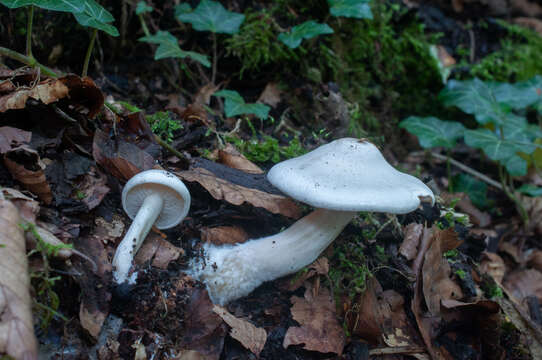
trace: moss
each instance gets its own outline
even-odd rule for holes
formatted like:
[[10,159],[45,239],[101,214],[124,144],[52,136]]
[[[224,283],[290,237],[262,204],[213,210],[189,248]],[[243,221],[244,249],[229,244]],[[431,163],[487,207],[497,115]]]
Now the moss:
[[508,30],[508,36],[501,40],[501,49],[487,56],[471,68],[470,74],[485,80],[507,82],[511,82],[527,80],[538,74],[542,74],[542,63],[539,56],[542,52],[542,37],[533,31],[516,25],[511,25],[504,22],[499,23]]
[[238,58],[241,63],[240,78],[246,70],[251,71],[260,69],[262,66],[288,59],[294,55],[282,43],[276,40],[279,33],[277,24],[271,14],[265,10],[257,12],[250,9],[245,12],[246,18],[239,32],[226,40],[226,50],[228,55],[232,55]]

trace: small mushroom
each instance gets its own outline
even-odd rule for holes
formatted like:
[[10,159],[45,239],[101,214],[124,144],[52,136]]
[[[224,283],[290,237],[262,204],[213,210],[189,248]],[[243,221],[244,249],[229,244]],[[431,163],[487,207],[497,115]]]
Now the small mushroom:
[[267,177],[274,186],[293,198],[313,206],[316,210],[299,220],[283,232],[263,238],[249,240],[243,244],[219,246],[204,244],[204,260],[193,259],[189,273],[197,279],[205,283],[213,303],[223,304],[246,295],[263,283],[295,272],[312,263],[333,241],[359,211],[383,212],[401,214],[413,211],[425,200],[434,203],[434,196],[431,190],[417,178],[400,172],[391,166],[373,144],[363,139],[344,138],[322,146],[302,156],[279,163],[270,170]]
[[131,284],[135,283],[136,275],[128,276],[135,255],[153,225],[160,229],[166,229],[178,225],[186,216],[189,210],[191,197],[184,183],[175,175],[163,170],[147,170],[136,175],[127,182],[122,193],[122,202],[124,210],[133,221],[117,249],[113,259],[114,279],[118,285],[127,282]]

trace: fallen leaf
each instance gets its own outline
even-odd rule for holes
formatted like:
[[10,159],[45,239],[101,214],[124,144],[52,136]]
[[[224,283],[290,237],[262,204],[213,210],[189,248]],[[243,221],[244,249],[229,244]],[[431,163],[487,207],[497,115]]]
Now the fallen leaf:
[[399,253],[404,256],[408,260],[413,260],[416,256],[418,249],[424,226],[422,224],[414,223],[410,223],[405,227],[404,234],[404,239],[400,246]]
[[230,167],[249,173],[261,174],[265,172],[255,164],[249,160],[236,149],[234,145],[228,143],[224,148],[218,151],[218,156],[219,162]]
[[382,307],[377,294],[382,292],[381,286],[375,278],[370,278],[367,282],[367,286],[364,292],[355,300],[355,304],[348,309],[345,315],[345,320],[352,332],[370,343],[377,344],[384,332],[383,323],[392,317],[389,308]]
[[537,270],[542,272],[542,251],[540,250],[534,250],[528,257],[528,265],[533,268]]
[[503,285],[508,291],[511,294],[515,297],[517,303],[521,303],[527,296],[533,295],[537,297],[540,303],[542,300],[542,273],[534,269],[520,269],[508,273],[504,280]]
[[78,180],[73,183],[78,192],[74,194],[77,199],[82,198],[81,200],[87,207],[89,211],[97,207],[110,190],[107,185],[107,176],[94,167],[91,167],[89,171]]
[[0,354],[16,359],[38,359],[38,344],[34,333],[32,313],[32,300],[29,293],[30,279],[28,272],[28,265],[23,232],[19,225],[21,220],[16,207],[9,200],[0,199],[0,245],[0,270],[2,274],[0,278],[0,324]]
[[273,108],[277,106],[281,99],[281,96],[282,92],[279,88],[278,84],[276,83],[271,82],[266,85],[266,86],[261,94],[258,99],[257,102],[261,102],[271,106]]
[[26,189],[37,195],[44,203],[49,204],[52,202],[53,196],[51,190],[44,173],[45,166],[36,151],[24,145],[23,145],[5,152],[4,163],[13,177],[24,185]]
[[22,219],[27,222],[34,223],[39,212],[40,207],[38,202],[15,189],[10,188],[2,187],[1,192],[5,199],[11,201],[17,208]]
[[201,240],[207,243],[212,243],[216,245],[230,244],[243,243],[249,239],[249,235],[241,227],[235,226],[220,226],[211,228],[205,227],[200,229]]
[[102,326],[108,314],[103,312],[97,309],[90,310],[89,307],[85,304],[85,300],[82,300],[80,307],[79,318],[82,326],[93,338],[97,339],[101,331]]
[[210,193],[212,197],[218,200],[224,200],[233,205],[240,205],[246,202],[254,206],[263,208],[274,214],[280,214],[292,218],[298,218],[301,214],[300,210],[294,201],[281,195],[272,194],[238,185],[217,177],[211,172],[202,168],[196,168],[186,171],[181,171],[176,173],[180,178],[188,182],[197,182],[202,186]]
[[486,212],[480,211],[477,207],[473,205],[468,195],[461,193],[453,193],[461,198],[456,205],[459,211],[469,215],[471,222],[480,227],[484,227],[488,226],[491,222],[491,216]]
[[26,105],[26,101],[30,98],[40,101],[45,104],[49,104],[57,101],[67,96],[69,92],[69,88],[65,85],[61,79],[48,79],[39,83],[33,87],[20,87],[8,94],[0,97],[0,113],[4,112],[8,110],[24,109]]
[[266,331],[262,328],[257,327],[245,320],[237,318],[231,314],[224,308],[214,304],[213,311],[219,316],[231,327],[230,336],[239,341],[244,347],[248,349],[258,357],[265,345],[267,337]]
[[213,83],[209,83],[199,88],[195,95],[193,99],[193,103],[201,106],[210,104],[210,99],[213,94],[220,88],[220,85],[214,85]]
[[150,260],[152,266],[165,270],[170,262],[178,259],[180,255],[184,254],[184,250],[175,246],[166,240],[162,239],[160,235],[151,232],[146,238],[143,244],[137,253],[134,260],[136,264],[142,264]]
[[497,253],[483,252],[480,264],[479,269],[482,274],[488,274],[494,279],[497,284],[501,284],[504,277],[506,271],[506,267],[504,261]]
[[308,271],[302,273],[301,276],[297,276],[290,280],[287,280],[286,286],[283,286],[289,291],[294,291],[301,287],[306,281],[316,275],[320,275],[327,276],[329,271],[329,263],[327,257],[320,257],[307,267]]
[[441,230],[437,229],[433,231],[433,241],[426,253],[422,269],[423,283],[423,292],[428,310],[431,314],[435,316],[440,314],[441,300],[461,299],[463,294],[460,286],[451,279],[451,269],[449,263],[443,256],[443,252],[456,248],[460,243],[456,234],[453,229]]
[[125,226],[121,216],[115,213],[112,218],[111,222],[106,221],[103,217],[97,217],[94,222],[95,222],[94,234],[104,242],[114,242],[123,235]]
[[126,181],[139,172],[153,168],[154,164],[154,158],[150,155],[136,146],[121,139],[113,140],[104,132],[96,130],[93,143],[93,156],[96,162],[109,172],[116,178]]
[[2,154],[13,148],[23,144],[31,142],[32,133],[19,129],[12,127],[4,126],[0,128],[0,154]]
[[336,316],[335,303],[328,290],[324,288],[320,289],[319,293],[315,296],[312,295],[312,289],[307,288],[304,298],[294,296],[290,299],[293,304],[291,311],[293,319],[298,322],[301,326],[297,327],[290,327],[287,331],[283,343],[283,347],[286,348],[291,345],[296,345],[303,344],[303,349],[325,353],[334,353],[341,356],[346,340],[342,327],[338,321]]

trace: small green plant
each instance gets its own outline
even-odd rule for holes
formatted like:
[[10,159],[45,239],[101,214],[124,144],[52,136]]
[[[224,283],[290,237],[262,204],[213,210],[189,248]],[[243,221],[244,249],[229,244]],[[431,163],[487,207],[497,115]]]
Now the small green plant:
[[231,90],[225,90],[225,89],[214,93],[213,96],[221,97],[225,99],[225,108],[224,110],[227,117],[232,117],[240,115],[254,114],[257,117],[263,120],[267,119],[270,110],[269,106],[259,103],[245,103],[244,99],[238,92]]
[[26,34],[27,38],[26,43],[26,55],[21,54],[12,50],[0,47],[0,54],[14,59],[32,67],[38,67],[46,75],[52,77],[57,77],[57,74],[52,70],[41,64],[33,57],[31,44],[34,10],[35,6],[46,10],[66,12],[72,13],[77,22],[82,26],[92,28],[92,34],[83,64],[82,76],[86,76],[88,71],[88,67],[98,29],[110,35],[115,37],[119,35],[118,30],[111,23],[115,20],[112,14],[94,0],[28,0],[24,1],[16,0],[0,0],[0,4],[4,5],[12,9],[28,6],[28,12],[27,27]]
[[400,126],[417,136],[422,147],[429,148],[438,146],[450,149],[459,138],[464,138],[465,143],[474,148],[481,149],[489,159],[494,161],[498,169],[501,187],[504,192],[515,204],[525,224],[528,223],[529,218],[517,194],[513,178],[526,175],[529,164],[537,168],[536,150],[541,148],[538,139],[542,138],[542,130],[539,125],[531,124],[527,121],[526,110],[534,109],[541,115],[542,105],[542,76],[537,76],[529,80],[512,84],[506,83],[484,82],[476,78],[472,80],[462,81],[450,80],[438,97],[445,106],[454,106],[466,113],[472,115],[478,124],[476,129],[467,129],[459,122],[443,121],[433,117],[410,117],[402,121]]
[[243,140],[236,137],[227,137],[226,140],[232,143],[251,161],[259,163],[264,163],[270,161],[274,163],[277,163],[283,160],[293,158],[302,155],[306,152],[301,143],[298,137],[294,137],[287,146],[280,146],[277,138],[265,135],[261,141],[254,137],[252,140]]
[[164,111],[160,111],[156,113],[145,117],[150,126],[153,133],[157,135],[168,143],[171,143],[173,140],[173,133],[174,131],[182,129],[182,125],[178,122],[170,117],[169,113]]
[[367,264],[367,260],[365,256],[362,248],[358,242],[352,242],[335,248],[333,263],[337,265],[329,269],[329,276],[336,295],[346,294],[352,298],[364,292],[367,284],[367,280],[373,275],[369,269]]
[[43,265],[42,269],[31,273],[30,276],[32,283],[36,291],[36,297],[34,303],[41,317],[41,323],[40,325],[43,330],[47,329],[54,316],[57,316],[66,322],[69,320],[58,312],[60,301],[58,294],[54,290],[55,283],[62,278],[59,276],[51,276],[50,258],[56,256],[61,249],[72,249],[72,245],[66,244],[52,245],[44,241],[38,233],[35,225],[31,223],[22,223],[18,225],[26,232],[30,232],[36,240],[36,247],[27,254],[28,258],[36,253],[41,255]]
[[464,271],[466,270],[460,269],[456,269],[454,273],[462,280],[466,280],[465,279],[467,275],[468,274]]
[[449,259],[454,259],[458,257],[459,255],[459,251],[456,249],[451,249],[453,250],[449,250],[443,253],[443,257]]

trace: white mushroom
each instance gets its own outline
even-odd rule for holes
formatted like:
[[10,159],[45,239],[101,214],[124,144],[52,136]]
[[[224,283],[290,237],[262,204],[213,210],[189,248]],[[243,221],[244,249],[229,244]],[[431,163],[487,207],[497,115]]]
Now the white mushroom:
[[166,229],[178,225],[187,215],[190,205],[190,195],[184,183],[175,175],[163,170],[147,170],[136,175],[127,182],[122,193],[122,202],[124,210],[133,221],[117,249],[113,259],[113,275],[116,283],[121,284],[127,281],[131,284],[135,283],[136,275],[128,276],[135,255],[153,225],[160,229]]
[[391,166],[373,144],[363,139],[344,138],[322,146],[302,156],[279,163],[270,170],[267,177],[272,184],[289,196],[317,208],[313,212],[299,220],[283,232],[263,238],[249,240],[243,244],[218,246],[204,244],[204,258],[192,260],[189,274],[205,283],[213,303],[223,304],[246,295],[263,283],[295,272],[312,263],[333,241],[359,211],[383,212],[401,214],[415,210],[423,199],[434,203],[434,195],[426,185],[415,177],[399,172]]

